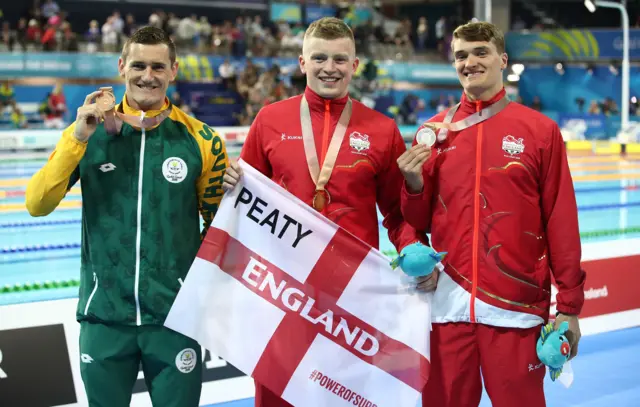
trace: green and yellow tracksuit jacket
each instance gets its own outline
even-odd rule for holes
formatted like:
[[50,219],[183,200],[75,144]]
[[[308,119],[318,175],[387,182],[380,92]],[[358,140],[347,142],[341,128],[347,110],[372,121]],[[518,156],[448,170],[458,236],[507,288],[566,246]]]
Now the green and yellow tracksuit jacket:
[[[165,319],[199,249],[202,237],[214,217],[223,195],[222,179],[229,162],[223,138],[205,124],[189,116],[166,100],[162,110],[145,112],[145,117],[152,117],[171,107],[171,114],[154,128],[143,130],[123,123],[121,132],[114,136],[107,133],[102,123],[86,143],[80,142],[73,137],[75,122],[64,130],[61,138],[46,164],[30,180],[26,193],[26,206],[31,216],[45,216],[54,211],[71,187],[80,180],[82,195],[81,279],[76,319],[126,325],[163,324]],[[116,109],[127,114],[141,115],[127,104],[126,96]],[[204,228],[200,228],[200,214],[204,220]]]

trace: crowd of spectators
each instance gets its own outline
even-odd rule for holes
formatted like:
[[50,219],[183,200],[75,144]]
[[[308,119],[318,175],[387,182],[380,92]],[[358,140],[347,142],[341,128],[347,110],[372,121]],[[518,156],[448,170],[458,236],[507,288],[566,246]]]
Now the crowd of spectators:
[[[294,23],[283,21],[264,21],[260,15],[238,15],[234,21],[209,22],[213,15],[179,15],[159,9],[152,11],[146,19],[138,19],[132,14],[123,15],[116,9],[102,21],[94,20],[84,22],[81,26],[71,26],[68,12],[64,10],[53,0],[33,0],[32,6],[16,21],[2,20],[2,32],[0,36],[0,51],[117,52],[128,36],[140,26],[151,25],[163,28],[170,34],[182,52],[197,52],[238,57],[247,56],[278,56],[297,55],[301,49],[303,36],[306,26],[302,22]],[[416,26],[408,19],[394,21],[380,17],[351,22],[360,53],[369,56],[408,59],[416,55],[438,50],[447,58],[444,43],[455,25],[461,21],[454,16],[443,16],[430,28],[426,17],[420,18]],[[342,17],[348,15],[348,10],[337,13]]]
[[[86,22],[86,27],[72,27],[68,20],[68,13],[53,0],[34,0],[30,8],[18,21],[3,21],[0,36],[0,52],[24,51],[65,52],[119,52],[124,42],[139,26],[152,25],[161,28],[171,35],[181,54],[194,52],[228,57],[216,72],[227,89],[237,92],[245,102],[242,112],[235,117],[238,125],[249,125],[261,107],[300,93],[304,87],[304,77],[300,71],[294,72],[285,80],[277,65],[264,70],[250,62],[252,57],[296,57],[300,52],[306,26],[302,23],[289,23],[285,21],[264,21],[260,15],[238,15],[234,21],[211,23],[207,15],[179,15],[158,9],[152,11],[147,19],[139,21],[131,14],[123,15],[116,9],[102,21],[93,20]],[[453,28],[462,21],[455,16],[441,16],[431,27],[426,17],[420,17],[414,25],[410,19],[403,19],[390,26],[379,19],[372,18],[352,25],[359,53],[366,59],[403,58],[432,53],[447,61],[451,59],[449,43]],[[60,83],[56,84],[43,100],[29,112],[24,113],[8,81],[0,84],[0,111],[5,121],[18,129],[30,126],[61,127],[68,113]],[[408,94],[392,111],[400,123],[412,124],[421,110],[440,111],[456,103],[455,97],[443,94],[431,100],[423,100],[412,94]],[[355,96],[373,106],[374,101],[367,98],[376,90],[375,67],[368,67],[354,82],[352,92]],[[619,110],[614,101],[608,98],[602,101],[581,102],[580,111],[591,114],[618,114]],[[522,19],[516,18],[511,28],[515,30],[538,30],[537,26],[527,27]],[[247,65],[239,69],[229,59],[247,56]],[[530,105],[535,109],[544,110],[537,97]],[[631,105],[634,115],[640,113],[639,104],[637,100]],[[177,96],[184,109],[190,111],[190,106]]]
[[[123,15],[116,9],[102,21],[92,20],[86,22],[87,26],[72,27],[67,14],[54,0],[33,0],[32,5],[18,21],[2,21],[2,32],[0,36],[0,52],[84,52],[88,53],[107,52],[118,53],[126,39],[138,28],[144,25],[152,25],[163,29],[170,34],[182,55],[194,52],[231,58],[248,57],[248,64],[237,73],[228,58],[217,72],[227,88],[238,92],[246,103],[243,112],[236,117],[238,124],[249,124],[262,106],[288,97],[300,92],[304,87],[304,78],[300,72],[294,72],[289,80],[285,81],[277,66],[264,71],[250,62],[250,57],[297,57],[301,51],[303,38],[307,26],[302,23],[289,23],[285,21],[264,21],[260,15],[240,15],[233,21],[211,23],[207,15],[179,15],[161,10],[153,10],[147,19],[139,21],[131,14]],[[390,25],[373,18],[360,23],[351,22],[359,52],[364,58],[409,58],[413,55],[443,49],[449,24],[443,16],[431,30],[425,17],[415,28],[408,18]],[[3,119],[14,127],[37,126],[56,127],[69,111],[56,108],[48,100],[53,92],[35,108],[25,114],[14,97],[3,98],[14,102],[1,104]],[[370,94],[370,82],[366,78],[355,82],[353,92]],[[7,82],[5,91],[9,92],[10,86]],[[190,110],[188,103],[183,108]]]

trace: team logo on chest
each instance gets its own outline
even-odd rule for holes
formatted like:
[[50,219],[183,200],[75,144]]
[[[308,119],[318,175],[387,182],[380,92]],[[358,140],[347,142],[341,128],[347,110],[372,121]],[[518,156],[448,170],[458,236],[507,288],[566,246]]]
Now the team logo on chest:
[[517,156],[523,153],[525,148],[523,138],[519,138],[517,139],[511,135],[508,135],[503,138],[502,145],[502,149],[507,153],[509,158],[518,158]]
[[187,166],[184,160],[178,157],[170,157],[165,160],[162,167],[162,173],[166,180],[172,183],[179,183],[183,181],[187,176],[188,170]]
[[366,149],[367,151],[370,147],[369,135],[363,134],[355,131],[350,134],[350,146],[355,153],[359,153],[362,154]]

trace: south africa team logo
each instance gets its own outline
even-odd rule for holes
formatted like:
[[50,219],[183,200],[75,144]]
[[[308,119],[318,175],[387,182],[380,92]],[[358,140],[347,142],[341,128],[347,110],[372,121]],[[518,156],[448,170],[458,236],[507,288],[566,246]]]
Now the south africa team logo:
[[186,178],[188,170],[185,161],[178,157],[170,157],[165,160],[162,167],[163,176],[164,176],[166,180],[172,183],[180,183]]
[[175,361],[176,366],[180,372],[185,373],[189,373],[194,370],[197,364],[197,355],[194,349],[186,348],[177,354]]

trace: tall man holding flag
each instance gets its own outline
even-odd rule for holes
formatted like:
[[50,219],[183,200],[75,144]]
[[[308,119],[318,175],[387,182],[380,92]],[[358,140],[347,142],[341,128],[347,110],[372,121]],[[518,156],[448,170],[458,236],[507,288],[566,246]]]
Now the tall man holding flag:
[[[244,161],[340,226],[374,248],[379,246],[379,231],[376,203],[384,217],[383,225],[387,228],[390,239],[398,251],[409,244],[426,239],[403,221],[400,211],[400,192],[403,180],[396,161],[407,148],[394,121],[348,97],[348,86],[359,64],[355,51],[355,43],[352,31],[343,21],[335,18],[323,18],[311,24],[305,34],[302,54],[299,59],[300,67],[308,80],[304,94],[264,107],[253,122],[240,156]],[[256,406],[265,407],[290,406],[287,402],[257,382],[256,387]],[[228,191],[237,184],[242,174],[239,166],[232,162],[225,175],[223,187]]]
[[[448,252],[442,274],[435,270],[431,278],[438,283],[432,306],[433,330],[431,334],[431,372],[423,397],[423,405],[431,407],[476,407],[481,400],[483,380],[493,407],[522,406],[541,407],[545,405],[543,382],[545,371],[536,354],[536,343],[540,335],[540,326],[549,319],[551,276],[559,288],[556,323],[568,321],[572,355],[576,354],[580,333],[578,318],[584,299],[585,274],[580,267],[581,248],[575,195],[562,136],[556,123],[539,113],[507,99],[501,73],[507,66],[504,37],[498,28],[486,22],[465,24],[456,29],[452,45],[457,73],[464,90],[460,104],[436,116],[418,130],[414,146],[397,160],[406,180],[402,195],[402,211],[407,221],[419,230],[430,232],[434,249]],[[426,154],[431,143],[421,144],[429,139],[436,143],[431,147],[432,155]]]

